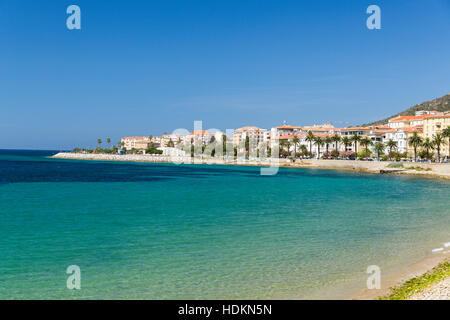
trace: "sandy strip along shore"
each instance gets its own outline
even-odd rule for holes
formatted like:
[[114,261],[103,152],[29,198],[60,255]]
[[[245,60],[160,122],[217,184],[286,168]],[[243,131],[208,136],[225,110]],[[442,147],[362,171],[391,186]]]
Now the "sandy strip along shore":
[[402,162],[403,167],[397,168],[388,167],[392,162],[387,161],[383,162],[374,161],[336,160],[298,159],[294,162],[287,159],[275,159],[260,161],[239,160],[227,161],[216,159],[206,159],[193,161],[191,157],[175,157],[159,155],[129,155],[107,154],[92,154],[70,153],[58,153],[51,158],[68,159],[108,161],[129,161],[159,163],[211,164],[218,165],[245,165],[266,167],[273,166],[300,168],[331,169],[360,171],[362,172],[382,174],[403,174],[437,178],[450,179],[450,164],[438,164],[422,163]]

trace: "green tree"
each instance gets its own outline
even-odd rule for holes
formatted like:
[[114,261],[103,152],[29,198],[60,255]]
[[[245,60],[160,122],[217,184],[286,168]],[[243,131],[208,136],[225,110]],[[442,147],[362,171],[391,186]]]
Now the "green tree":
[[430,154],[429,151],[434,149],[434,146],[433,141],[430,140],[430,138],[426,138],[423,142],[422,144],[422,148],[426,151],[426,156],[428,160],[430,158]]
[[99,148],[101,148],[102,140],[101,139],[97,139],[98,147]]
[[112,139],[108,138],[106,140],[107,144],[108,142],[109,148],[111,148],[111,144],[110,146],[111,142],[111,140]]
[[364,147],[365,151],[365,156],[367,159],[368,155],[368,146],[372,145],[372,141],[371,139],[367,137],[363,137],[362,139],[361,137],[360,144]]
[[314,139],[314,144],[317,145],[318,151],[317,157],[319,160],[320,156],[320,150],[321,144],[322,146],[324,142],[322,138],[317,136]]
[[169,138],[168,147],[172,147],[173,149],[174,145],[174,144],[172,140],[170,139]]
[[296,158],[297,152],[297,145],[299,144],[300,140],[297,136],[294,136],[293,141],[292,140],[294,147],[294,158]]
[[308,154],[308,150],[306,146],[302,144],[300,146],[300,153],[304,156]]
[[283,153],[283,150],[286,144],[286,141],[285,140],[281,140],[279,143],[279,156],[281,157]]
[[336,134],[331,138],[332,140],[335,144],[335,149],[337,155],[338,152],[338,145],[341,140],[341,137],[337,134]]
[[245,141],[245,147],[246,155],[246,159],[249,159],[250,145],[250,137],[248,136],[246,136]]
[[384,144],[380,142],[376,142],[374,146],[374,149],[377,154],[377,158],[379,159],[380,158],[380,154],[384,153],[385,147],[385,145]]
[[309,150],[311,157],[312,155],[312,144],[315,140],[315,137],[313,133],[311,132],[313,131],[308,131],[308,133],[306,137],[305,136],[305,141],[308,141],[309,143],[309,149],[311,150]]
[[442,135],[438,133],[434,138],[433,141],[432,141],[436,149],[437,153],[437,162],[440,162],[440,154],[441,146],[447,143]]
[[389,139],[386,144],[386,145],[389,149],[389,158],[392,159],[391,157],[392,151],[392,150],[397,148],[397,142],[391,139]]
[[351,146],[351,140],[346,136],[345,136],[341,138],[341,142],[344,144],[345,150],[346,152],[348,147],[350,144]]
[[223,157],[227,156],[226,155],[227,141],[227,137],[224,133],[222,136],[222,143],[223,153]]
[[442,136],[448,138],[448,144],[449,148],[448,153],[448,159],[450,159],[450,126],[446,128],[442,131]]
[[417,159],[417,148],[420,147],[423,142],[423,139],[419,136],[417,132],[414,132],[412,136],[409,137],[408,142],[414,149],[414,160],[416,163]]
[[357,133],[355,132],[350,139],[350,141],[354,143],[355,147],[355,154],[357,154],[357,145],[360,140],[361,142],[361,136]]
[[287,151],[287,157],[290,157],[290,149],[291,143],[290,141],[286,141],[285,144]]
[[329,149],[329,145],[332,144],[333,140],[331,137],[327,136],[328,137],[325,137],[324,141],[323,139],[326,149],[326,153],[328,157]]

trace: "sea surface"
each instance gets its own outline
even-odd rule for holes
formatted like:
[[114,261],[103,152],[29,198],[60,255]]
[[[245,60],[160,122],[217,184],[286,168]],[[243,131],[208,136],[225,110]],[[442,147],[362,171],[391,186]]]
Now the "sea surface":
[[[261,176],[257,167],[104,162],[51,159],[46,157],[57,152],[2,150],[0,154],[0,299],[280,299],[343,298],[353,289],[366,287],[368,265],[378,265],[384,276],[432,254],[431,250],[450,240],[450,183],[445,181],[403,176],[377,175],[345,171],[281,168],[276,176]],[[81,271],[81,290],[69,290],[66,285],[67,278],[66,269],[71,265],[78,265]]]

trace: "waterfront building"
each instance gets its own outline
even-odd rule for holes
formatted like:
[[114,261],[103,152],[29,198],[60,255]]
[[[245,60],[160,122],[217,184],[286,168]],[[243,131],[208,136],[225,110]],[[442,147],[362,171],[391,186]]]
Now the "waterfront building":
[[215,135],[207,130],[195,130],[185,137],[185,141],[189,144],[191,143],[191,140],[195,146],[206,145],[207,145],[213,140],[214,136]]
[[410,157],[413,157],[414,153],[414,148],[409,142],[409,138],[415,133],[416,133],[420,136],[423,137],[423,126],[414,126],[416,127],[404,128],[403,129],[403,130],[406,135],[406,142],[407,146],[406,151]]
[[130,137],[125,137],[121,139],[121,141],[124,145],[125,150],[130,150],[134,149],[139,150],[146,150],[151,145],[156,148],[160,146],[161,141],[161,137],[153,137],[150,141],[150,137],[134,136]]
[[241,143],[245,142],[246,138],[248,137],[258,145],[259,145],[264,142],[268,141],[268,136],[269,138],[268,132],[266,129],[262,129],[254,126],[247,126],[234,130],[233,139],[232,137],[233,142],[233,146],[238,147]]
[[444,114],[442,112],[434,111],[425,111],[421,110],[423,111],[418,111],[415,116],[400,116],[389,119],[388,124],[390,128],[394,128],[395,129],[407,127],[421,126],[424,124],[424,120],[430,117],[442,115]]
[[170,143],[171,140],[174,146],[175,146],[183,142],[184,138],[184,136],[180,134],[163,134],[161,138],[161,147],[168,147]]
[[[436,115],[432,115],[426,118],[423,123],[423,137],[432,140],[438,133],[442,133],[443,130],[450,126],[450,113],[447,112],[446,114]],[[447,144],[441,145],[441,155],[448,155],[449,151],[448,138],[447,140]]]
[[314,134],[333,134],[338,133],[340,132],[339,128],[335,128],[332,124],[328,123],[324,123],[326,124],[320,124],[322,125],[315,124],[312,126],[305,126],[302,128],[304,132],[308,132],[310,131]]
[[400,152],[398,153],[403,153],[407,151],[407,134],[405,131],[406,127],[405,129],[400,128],[395,130],[387,132],[383,141],[385,144],[390,140],[397,142],[397,147],[395,151]]

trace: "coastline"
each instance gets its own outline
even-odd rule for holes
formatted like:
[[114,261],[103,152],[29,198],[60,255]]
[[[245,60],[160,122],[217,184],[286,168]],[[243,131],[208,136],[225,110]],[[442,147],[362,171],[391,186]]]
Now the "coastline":
[[[374,300],[384,297],[390,293],[392,288],[395,287],[400,286],[410,279],[421,276],[430,271],[434,268],[450,259],[450,249],[438,254],[432,254],[418,261],[400,268],[400,270],[389,273],[386,277],[382,277],[381,289],[376,289],[370,290],[366,288],[364,289],[354,290],[348,298],[348,300]],[[418,292],[415,296],[420,296],[422,292]],[[427,286],[424,291],[428,288]]]
[[[259,162],[253,161],[235,161],[231,162],[216,160],[193,161],[189,158],[163,156],[143,155],[117,155],[95,154],[59,153],[50,158],[80,160],[103,161],[143,162],[154,163],[174,163],[197,164],[227,165],[250,166],[277,166],[291,168],[327,169],[336,170],[345,170],[375,174],[400,174],[433,179],[450,179],[450,164],[442,164],[404,163],[404,167],[421,167],[423,171],[410,170],[386,167],[392,162],[342,160],[317,160],[313,159],[299,160],[293,163],[280,158],[280,161],[263,161]],[[382,274],[382,288],[378,290],[374,290],[355,288],[342,298],[344,299],[351,300],[367,300],[378,299],[389,294],[392,287],[396,287],[413,278],[423,275],[431,270],[441,263],[448,260],[450,256],[450,249],[446,249],[445,251],[431,254],[418,261],[414,261],[398,268]]]
[[222,165],[256,166],[261,167],[276,167],[299,168],[345,170],[376,174],[387,174],[408,175],[421,177],[436,178],[450,180],[450,164],[421,163],[403,162],[404,168],[391,168],[387,165],[397,162],[385,161],[381,162],[375,161],[341,160],[296,159],[295,163],[288,159],[272,159],[263,161],[239,160],[228,161],[215,159],[193,159],[189,157],[181,157],[154,155],[127,155],[105,154],[86,154],[63,152],[59,152],[49,158],[79,160],[102,161],[146,162],[151,163],[199,164]]

